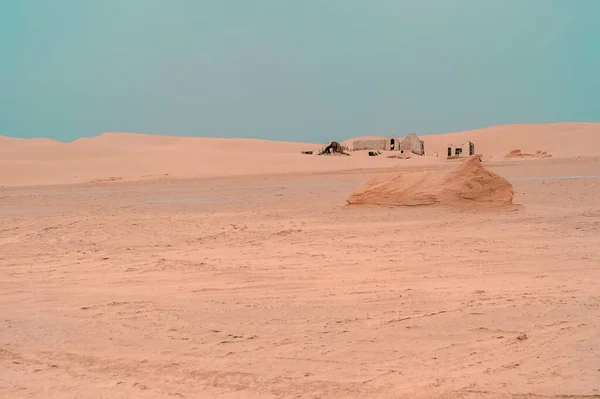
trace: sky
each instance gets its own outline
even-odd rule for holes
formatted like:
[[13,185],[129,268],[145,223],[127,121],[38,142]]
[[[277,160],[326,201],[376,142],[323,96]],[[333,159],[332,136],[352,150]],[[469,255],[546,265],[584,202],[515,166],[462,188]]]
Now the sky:
[[464,130],[506,123],[540,123],[562,121],[600,121],[600,0],[157,0],[1,0],[0,5],[0,135],[19,137],[47,137],[65,141],[116,131],[186,136],[249,137],[291,141],[323,142],[364,135],[425,134]]

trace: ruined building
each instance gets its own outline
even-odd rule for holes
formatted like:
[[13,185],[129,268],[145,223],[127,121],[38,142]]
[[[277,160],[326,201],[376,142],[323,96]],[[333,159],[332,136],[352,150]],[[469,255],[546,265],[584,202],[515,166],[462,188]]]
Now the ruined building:
[[455,146],[452,144],[448,145],[447,152],[447,159],[463,158],[467,158],[475,154],[475,148],[473,142],[468,141],[459,146]]
[[365,140],[354,140],[352,147],[353,151],[362,151],[366,150],[371,151],[402,151],[400,152],[409,151],[419,155],[425,155],[424,142],[418,138],[417,134],[409,134],[404,140],[400,139],[396,136],[390,136],[386,138]]
[[421,155],[421,156],[425,154],[425,150],[424,143],[416,134],[412,133],[402,140],[400,147],[401,151],[408,151],[412,152],[417,155]]

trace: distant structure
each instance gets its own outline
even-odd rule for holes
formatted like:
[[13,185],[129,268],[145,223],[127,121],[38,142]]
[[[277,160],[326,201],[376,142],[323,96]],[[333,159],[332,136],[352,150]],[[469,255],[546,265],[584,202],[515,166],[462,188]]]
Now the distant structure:
[[353,151],[369,150],[376,151],[381,151],[386,150],[386,145],[387,139],[374,139],[370,140],[357,140],[353,142]]
[[467,158],[475,154],[475,148],[474,143],[468,141],[459,146],[455,146],[452,144],[448,145],[447,152],[447,159]]
[[401,151],[408,151],[412,152],[417,155],[423,156],[425,153],[424,143],[416,134],[412,133],[402,140],[400,147]]
[[347,152],[347,148],[338,142],[334,141],[327,143],[320,152],[319,155],[349,155]]
[[402,151],[400,152],[409,151],[419,155],[424,155],[424,143],[420,140],[416,134],[410,134],[403,140],[395,136],[390,136],[384,139],[360,140],[355,140],[352,145],[352,150],[355,151]]
[[395,151],[399,149],[400,147],[400,142],[397,136],[389,136],[389,137],[385,139],[385,150],[390,151]]

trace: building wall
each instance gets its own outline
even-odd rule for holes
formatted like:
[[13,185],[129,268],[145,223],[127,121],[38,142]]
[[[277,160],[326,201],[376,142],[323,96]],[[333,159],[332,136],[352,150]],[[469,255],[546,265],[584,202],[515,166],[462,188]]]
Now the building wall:
[[459,157],[462,158],[467,158],[471,156],[473,154],[470,154],[470,142],[469,141],[462,144],[461,147],[457,147],[462,149],[462,151]]
[[[472,155],[474,155],[475,151],[472,152],[474,153],[470,153],[470,145],[473,144],[469,141],[465,142],[467,143],[463,143],[462,147],[464,156],[468,157]],[[474,148],[474,145],[473,146]]]
[[453,145],[449,145],[448,148],[448,150],[446,154],[448,159],[455,156],[455,151],[456,147]]
[[353,151],[368,150],[378,150],[383,151],[386,149],[386,145],[387,139],[377,139],[373,140],[357,140],[353,142]]
[[[460,146],[449,145],[447,149],[450,149],[450,153],[449,157],[452,157],[467,158],[474,154],[475,152],[474,150],[472,155],[470,152],[470,146],[471,142],[467,141],[469,142],[464,143]],[[461,153],[457,156],[456,151],[458,149],[460,149]]]
[[[400,150],[401,141],[395,136],[390,136],[386,138],[385,143],[385,150],[390,151],[396,151]],[[391,142],[392,144],[392,140],[394,140],[394,147],[392,150]]]
[[423,155],[423,142],[419,139],[417,135],[413,134],[409,134],[406,138],[403,139],[401,145],[401,149],[406,151],[410,151],[418,155]]

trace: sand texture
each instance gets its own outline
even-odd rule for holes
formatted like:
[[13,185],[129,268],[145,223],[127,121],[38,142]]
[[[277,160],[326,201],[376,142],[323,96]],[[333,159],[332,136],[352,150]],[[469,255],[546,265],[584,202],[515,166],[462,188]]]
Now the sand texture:
[[506,156],[506,158],[549,158],[553,155],[547,153],[547,151],[537,150],[534,154],[524,153],[519,149],[517,149],[510,151]]
[[[398,152],[386,152],[385,156],[369,157],[367,151],[357,152],[348,157],[311,156],[302,154],[302,150],[319,152],[325,143],[291,143],[249,139],[225,139],[159,136],[127,133],[106,133],[96,137],[64,143],[46,139],[16,139],[0,136],[0,186],[41,185],[85,183],[103,180],[121,180],[134,181],[142,179],[182,178],[254,175],[281,173],[325,172],[374,168],[403,168],[408,160],[387,158],[387,155],[398,155]],[[554,157],[565,157],[594,155],[600,152],[600,123],[558,123],[543,125],[508,125],[448,134],[418,136],[425,144],[426,157],[411,157],[410,166],[440,165],[444,163],[448,144],[461,145],[468,140],[474,142],[476,152],[486,159],[505,159],[506,154],[517,148],[526,153],[533,153],[542,148]],[[352,139],[342,142],[351,147]],[[368,136],[359,139],[372,139]]]
[[502,177],[484,168],[478,155],[473,155],[450,171],[440,170],[420,172],[397,173],[375,177],[351,194],[347,202],[351,204],[364,204],[398,206],[413,206],[437,204],[470,208],[484,207],[497,209],[504,208],[513,204],[514,191],[511,183]]
[[[359,185],[392,172],[448,175],[465,161],[418,157],[403,160],[364,156],[324,157],[299,154],[309,145],[258,141],[178,138],[115,134],[64,144],[46,140],[2,139],[0,149],[2,187],[0,195],[0,398],[469,398],[600,398],[600,158],[595,127],[579,127],[574,140],[563,140],[562,127],[530,127],[539,139],[528,144],[498,143],[494,153],[483,152],[485,169],[505,178],[513,185],[516,208],[506,212],[480,212],[436,205],[412,207],[348,206],[345,202]],[[541,148],[553,153],[553,158],[508,159],[503,156],[516,147],[530,154]],[[448,141],[432,136],[428,143]]]

